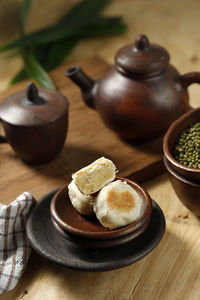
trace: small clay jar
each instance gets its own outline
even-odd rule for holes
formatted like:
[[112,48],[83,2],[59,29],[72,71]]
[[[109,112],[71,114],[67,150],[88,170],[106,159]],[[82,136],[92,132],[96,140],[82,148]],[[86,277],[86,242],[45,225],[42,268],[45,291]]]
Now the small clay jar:
[[80,87],[84,101],[88,106],[97,110],[105,124],[112,130],[122,137],[133,139],[144,139],[156,137],[164,133],[172,122],[189,110],[189,98],[187,89],[190,84],[195,83],[200,83],[200,73],[193,72],[182,75],[178,72],[176,68],[170,64],[170,57],[168,52],[162,47],[149,41],[145,35],[139,35],[134,43],[125,46],[118,51],[115,56],[115,65],[108,68],[105,74],[100,79],[95,81],[87,76],[78,66],[74,66],[68,69],[66,73],[71,80]]
[[68,100],[58,91],[40,88],[39,89],[31,82],[25,90],[17,93],[10,96],[1,103],[0,108],[0,120],[4,129],[6,137],[0,136],[0,142],[8,142],[19,157],[25,162],[29,164],[39,164],[51,161],[61,150],[65,142],[68,126]]
[[176,142],[180,134],[187,128],[192,124],[193,124],[200,121],[200,107],[198,107],[198,108],[190,110],[190,111],[183,115],[172,123],[170,127],[168,129],[164,137],[163,142],[163,151],[165,159],[170,168],[176,172],[178,174],[186,179],[193,181],[199,184],[200,184],[200,169],[198,168],[194,168],[188,167],[180,163],[174,158],[173,153]]

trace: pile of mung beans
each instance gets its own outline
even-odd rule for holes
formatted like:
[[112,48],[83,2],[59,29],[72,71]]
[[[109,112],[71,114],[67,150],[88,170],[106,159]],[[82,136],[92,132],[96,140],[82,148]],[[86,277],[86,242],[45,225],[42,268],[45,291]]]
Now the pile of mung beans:
[[181,133],[177,139],[174,148],[173,153],[173,157],[180,163],[188,167],[195,168],[200,168],[200,122],[196,122],[198,123],[191,124],[188,128],[181,132]]

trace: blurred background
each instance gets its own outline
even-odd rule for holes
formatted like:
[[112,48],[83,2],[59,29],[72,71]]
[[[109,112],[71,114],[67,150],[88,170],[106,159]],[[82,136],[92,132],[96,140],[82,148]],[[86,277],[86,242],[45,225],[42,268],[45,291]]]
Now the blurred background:
[[[169,51],[171,58],[171,62],[182,73],[193,71],[200,71],[200,0],[167,0],[163,1],[157,0],[113,0],[108,4],[103,12],[104,16],[121,16],[124,22],[127,26],[127,30],[124,34],[87,38],[81,40],[66,59],[66,61],[71,62],[93,56],[98,56],[112,65],[115,53],[121,47],[128,43],[132,43],[138,34],[143,33],[147,35],[152,42],[159,44],[164,47]],[[52,1],[44,0],[34,0],[27,18],[26,25],[26,32],[31,32],[56,23],[60,18],[76,4],[81,1],[73,0],[56,0]],[[0,0],[0,45],[10,41],[19,36],[19,16],[22,0]],[[21,68],[23,64],[22,59],[10,51],[5,53],[0,53],[0,90],[6,89],[10,80]],[[191,91],[194,95],[195,91],[191,87]]]

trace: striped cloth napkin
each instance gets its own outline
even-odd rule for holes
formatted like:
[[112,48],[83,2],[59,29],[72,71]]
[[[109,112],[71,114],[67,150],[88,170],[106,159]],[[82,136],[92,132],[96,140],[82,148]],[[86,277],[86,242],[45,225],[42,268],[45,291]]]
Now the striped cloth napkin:
[[33,196],[28,192],[24,192],[14,201],[7,206],[7,205],[0,204],[0,294],[6,293],[14,288],[17,284],[25,268],[30,254],[31,248],[27,239],[26,235],[25,226],[27,218],[31,208],[36,202]]

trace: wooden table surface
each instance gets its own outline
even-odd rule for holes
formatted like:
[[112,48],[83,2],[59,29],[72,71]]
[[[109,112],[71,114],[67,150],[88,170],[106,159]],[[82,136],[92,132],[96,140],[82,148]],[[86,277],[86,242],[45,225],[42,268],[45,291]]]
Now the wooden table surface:
[[[165,299],[169,300],[180,299],[193,300],[200,299],[200,228],[199,220],[192,215],[178,200],[169,182],[166,174],[149,181],[143,184],[153,198],[161,207],[165,215],[167,226],[165,236],[157,248],[150,254],[137,263],[115,271],[94,273],[76,271],[63,268],[53,264],[33,252],[26,270],[17,287],[11,292],[1,297],[2,300],[19,299],[53,299],[81,300],[90,299],[129,299],[150,300]],[[199,19],[200,4],[199,0],[189,0],[175,1],[170,0],[162,1],[156,0],[152,1],[144,0],[137,1],[127,0],[114,0],[106,10],[105,14],[122,15],[129,26],[128,32],[124,36],[107,37],[81,41],[68,60],[70,62],[96,55],[111,63],[116,50],[124,44],[132,42],[139,33],[146,33],[151,40],[167,48],[171,56],[171,62],[178,68],[181,73],[200,70],[200,50]],[[33,7],[28,23],[28,29],[32,30],[51,23],[58,19],[75,1],[55,0],[57,1],[34,0]],[[17,35],[16,24],[17,20],[16,14],[19,10],[21,1],[15,0],[0,1],[0,44]],[[15,74],[22,64],[19,58],[14,57],[7,59],[6,55],[1,55],[0,60],[0,90],[6,89],[9,79]],[[200,105],[200,88],[197,84],[189,88],[190,96],[190,103],[194,108]],[[63,178],[50,178],[56,187],[63,183]],[[12,196],[12,180],[8,178],[7,192]],[[1,174],[1,182],[5,182],[5,174]],[[42,175],[48,177],[47,173]]]

